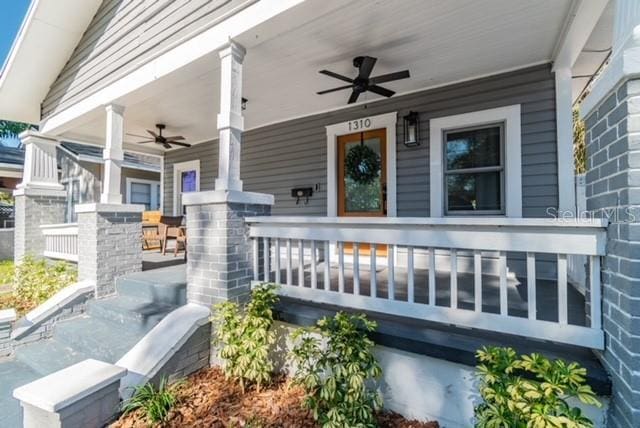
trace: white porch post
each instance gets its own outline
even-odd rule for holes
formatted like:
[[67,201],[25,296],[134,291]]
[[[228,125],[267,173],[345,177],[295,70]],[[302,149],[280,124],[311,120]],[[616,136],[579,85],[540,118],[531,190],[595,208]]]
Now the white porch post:
[[242,90],[242,64],[246,51],[242,46],[234,42],[230,42],[228,46],[219,52],[221,64],[220,101],[220,112],[217,117],[217,127],[219,131],[219,161],[218,176],[215,182],[215,190],[229,190],[242,191],[242,182],[240,178],[240,160],[242,131],[244,130],[244,125],[241,108]]
[[14,260],[19,261],[28,254],[40,257],[44,251],[44,239],[40,226],[46,224],[56,224],[64,222],[64,218],[66,203],[66,193],[63,186],[58,181],[58,166],[56,149],[58,142],[54,139],[33,131],[27,131],[19,136],[25,148],[25,157],[23,179],[14,192],[15,200]]
[[105,163],[103,182],[103,187],[100,199],[100,203],[115,204],[122,204],[121,185],[121,172],[124,153],[122,148],[124,135],[124,118],[123,120],[124,107],[114,104],[110,104],[105,107],[106,111],[106,136],[105,147],[103,151],[103,156]]
[[565,67],[555,70],[555,83],[557,138],[558,188],[558,209],[562,212],[570,212],[577,216],[576,209],[575,184],[575,169],[573,151],[572,84],[572,73],[571,68]]

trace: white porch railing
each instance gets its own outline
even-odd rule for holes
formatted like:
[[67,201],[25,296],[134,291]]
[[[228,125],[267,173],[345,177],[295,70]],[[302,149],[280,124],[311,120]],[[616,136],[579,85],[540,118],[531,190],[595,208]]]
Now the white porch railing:
[[[480,329],[600,349],[605,346],[601,323],[600,257],[605,254],[606,220],[550,220],[546,219],[444,218],[436,219],[402,218],[254,217],[247,219],[253,241],[255,281],[274,281],[281,284],[280,293],[287,296],[317,302],[427,320],[446,324]],[[589,260],[589,309],[587,325],[569,324],[567,255],[585,255]],[[555,256],[557,276],[557,322],[537,319],[536,286],[536,258],[549,259],[548,253]],[[519,252],[526,261],[526,297],[527,315],[523,317],[509,315],[507,253]],[[483,312],[483,258],[495,255],[499,285],[499,313]],[[472,259],[473,309],[461,309],[458,304],[458,259],[466,252]],[[436,268],[436,250],[448,250],[450,263],[449,287],[450,297],[448,306],[436,305]],[[385,244],[389,246],[384,257],[387,267],[387,293],[378,293],[375,267],[381,260],[375,245],[371,245],[368,256],[359,250],[361,244]],[[406,295],[399,299],[396,295],[396,271],[399,247],[406,256]],[[415,267],[417,250],[426,254],[429,268],[427,277],[420,282],[416,282]],[[345,258],[352,259],[352,286],[350,291],[345,291]],[[318,286],[318,275],[324,284],[332,284],[331,270],[336,268],[331,259],[337,256],[337,262],[337,287]],[[361,278],[364,271],[370,277],[368,291],[362,293]],[[428,296],[423,303],[416,302],[417,291]],[[345,243],[354,243],[350,254],[345,254]],[[262,258],[263,266],[259,266],[260,252],[270,255]],[[310,274],[309,284],[305,283],[305,271]],[[298,279],[291,273],[297,267]],[[321,267],[319,262],[321,252],[324,259]]]
[[41,228],[45,241],[45,249],[43,255],[48,258],[65,260],[74,262],[78,262],[78,228],[77,223],[69,223],[67,224],[61,224],[43,225]]

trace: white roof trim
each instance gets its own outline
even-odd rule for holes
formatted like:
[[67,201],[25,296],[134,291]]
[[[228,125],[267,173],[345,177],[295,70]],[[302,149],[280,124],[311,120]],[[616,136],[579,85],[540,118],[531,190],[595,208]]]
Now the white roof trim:
[[101,4],[101,0],[32,0],[31,4],[8,56],[0,76],[0,116],[4,119],[32,123],[38,123],[40,119],[40,104],[46,95],[50,87],[74,50],[82,35]]

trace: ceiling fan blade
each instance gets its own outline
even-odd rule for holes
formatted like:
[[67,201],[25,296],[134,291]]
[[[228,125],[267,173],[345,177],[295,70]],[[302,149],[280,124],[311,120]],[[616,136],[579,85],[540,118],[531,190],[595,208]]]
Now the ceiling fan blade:
[[331,89],[325,90],[317,92],[318,95],[320,95],[333,92],[342,90],[350,88],[351,88],[355,85],[348,85],[344,86],[338,87]]
[[183,147],[191,147],[191,144],[181,142],[173,141],[170,140],[166,142],[169,144],[171,144]]
[[360,91],[353,90],[350,97],[349,96],[348,104],[351,104],[356,102],[360,94]]
[[368,91],[387,97],[392,97],[395,93],[395,92],[385,88],[376,85],[372,85],[368,87]]
[[367,56],[364,56],[362,62],[362,63],[359,68],[359,73],[358,78],[367,79],[370,75],[377,60],[376,58]]
[[149,136],[138,135],[138,134],[127,133],[126,135],[140,138],[149,138]]
[[347,77],[330,71],[328,70],[320,70],[319,73],[338,79],[349,83],[353,83],[353,79]]
[[171,145],[166,142],[162,142],[164,143],[160,143],[165,147],[163,148],[170,149],[172,148]]
[[135,143],[140,144],[155,142],[155,140],[144,140],[142,141],[138,141]]
[[183,140],[186,138],[182,136],[166,136],[168,137],[163,137],[166,138],[168,140]]
[[376,85],[382,83],[403,79],[409,78],[410,76],[409,70],[406,70],[387,74],[373,77],[368,80],[371,85]]
[[154,131],[148,130],[146,131],[150,134],[155,138],[158,138],[158,133],[157,135]]

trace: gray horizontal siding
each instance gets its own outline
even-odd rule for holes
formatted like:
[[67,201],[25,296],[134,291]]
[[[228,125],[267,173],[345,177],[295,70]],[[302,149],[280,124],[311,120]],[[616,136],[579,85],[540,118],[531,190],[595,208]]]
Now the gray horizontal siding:
[[[326,215],[326,137],[325,126],[362,117],[397,111],[399,116],[397,134],[397,211],[399,216],[414,216],[423,217],[429,215],[429,119],[438,117],[521,103],[522,140],[523,214],[527,218],[545,216],[547,207],[557,207],[558,193],[556,149],[554,80],[548,64],[472,81],[398,97],[276,124],[245,132],[243,138],[241,172],[245,190],[274,194],[276,203],[272,213],[278,215]],[[172,212],[173,162],[201,159],[201,190],[212,189],[217,167],[217,142],[213,141],[189,148],[168,152],[165,159],[165,211]],[[402,144],[403,134],[401,117],[411,110],[420,112],[420,147],[408,148]],[[307,205],[297,205],[289,190],[295,187],[319,187]],[[202,160],[207,159],[208,168]]]
[[46,117],[67,107],[144,63],[176,41],[211,24],[231,10],[249,0],[104,0],[92,20],[77,46],[43,101],[42,114]]

